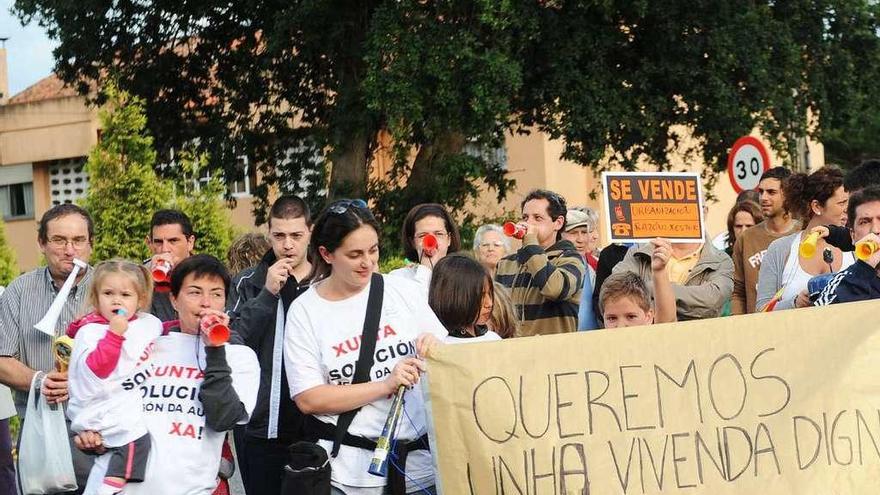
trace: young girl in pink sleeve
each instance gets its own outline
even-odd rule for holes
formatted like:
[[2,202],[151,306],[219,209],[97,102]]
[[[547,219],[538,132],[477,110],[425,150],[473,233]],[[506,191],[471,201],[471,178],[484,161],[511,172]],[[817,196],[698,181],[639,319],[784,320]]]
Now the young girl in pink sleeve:
[[67,412],[74,432],[93,431],[100,433],[111,455],[107,471],[98,495],[109,495],[121,492],[127,483],[143,481],[150,448],[150,439],[142,414],[143,407],[137,384],[150,375],[149,360],[154,340],[162,334],[162,325],[159,319],[145,312],[150,306],[152,291],[152,279],[144,266],[126,261],[114,260],[101,263],[96,267],[88,301],[95,310],[70,325],[68,333],[75,341],[69,371],[70,399]]

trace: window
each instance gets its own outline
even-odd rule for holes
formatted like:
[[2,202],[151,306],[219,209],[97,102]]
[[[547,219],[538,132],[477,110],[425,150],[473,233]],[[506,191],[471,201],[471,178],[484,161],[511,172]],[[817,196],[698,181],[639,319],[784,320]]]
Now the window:
[[237,197],[250,196],[252,192],[256,187],[256,167],[250,167],[248,158],[245,156],[239,156],[237,160],[239,170],[243,170],[243,177],[239,180],[228,182],[229,191],[232,196]]
[[507,170],[507,155],[505,147],[503,145],[499,147],[492,147],[478,144],[474,142],[469,142],[464,145],[463,153],[476,158],[480,158],[487,162],[488,164],[500,167],[503,170]]
[[88,177],[84,170],[86,161],[86,157],[80,157],[71,159],[57,160],[48,162],[47,166],[49,175],[50,191],[50,198],[52,206],[68,203],[73,203],[77,200],[85,196],[88,186]]
[[[257,180],[256,167],[250,167],[247,156],[239,156],[237,159],[237,165],[244,175],[241,179],[232,181],[225,181],[229,194],[234,197],[249,197],[256,186]],[[204,169],[200,171],[196,187],[200,187],[208,183],[212,177],[211,170]]]
[[4,220],[11,220],[33,218],[34,214],[33,185],[33,167],[31,163],[25,164],[0,166],[0,212]]
[[15,220],[20,219],[33,218],[34,214],[33,209],[33,188],[32,183],[21,183],[0,186],[0,208],[4,220]]

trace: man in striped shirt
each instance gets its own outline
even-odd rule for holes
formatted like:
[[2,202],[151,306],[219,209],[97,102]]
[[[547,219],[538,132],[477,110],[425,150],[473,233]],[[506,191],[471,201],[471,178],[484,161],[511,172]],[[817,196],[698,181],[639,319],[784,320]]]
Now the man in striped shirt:
[[[55,371],[53,352],[53,338],[34,327],[44,316],[64,283],[74,268],[73,258],[88,262],[91,252],[91,243],[94,231],[92,220],[86,211],[76,205],[62,204],[49,209],[41,219],[38,231],[38,245],[48,264],[17,277],[0,297],[0,382],[15,389],[15,404],[20,416],[24,417],[28,394],[35,372],[46,372],[41,389],[50,404],[65,402],[68,398],[67,373]],[[69,323],[83,312],[92,273],[90,267],[80,271],[63,307],[54,329],[56,336],[64,335]],[[92,461],[76,449],[72,449],[77,477],[83,487]]]
[[585,261],[572,243],[560,237],[565,227],[567,209],[565,199],[553,192],[544,190],[534,190],[529,193],[521,204],[522,220],[519,225],[526,230],[522,246],[517,252],[499,261],[496,270],[496,280],[511,290],[511,297],[521,324],[520,334],[524,336],[573,332],[577,329],[578,308],[586,268]]

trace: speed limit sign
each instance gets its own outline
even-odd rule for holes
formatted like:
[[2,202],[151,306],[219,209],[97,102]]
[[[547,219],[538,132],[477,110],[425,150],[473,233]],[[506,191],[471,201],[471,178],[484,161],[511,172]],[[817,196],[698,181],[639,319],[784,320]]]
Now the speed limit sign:
[[737,193],[747,190],[756,189],[763,173],[771,167],[768,153],[762,142],[753,136],[745,136],[736,140],[729,154],[727,165],[727,170],[731,184]]

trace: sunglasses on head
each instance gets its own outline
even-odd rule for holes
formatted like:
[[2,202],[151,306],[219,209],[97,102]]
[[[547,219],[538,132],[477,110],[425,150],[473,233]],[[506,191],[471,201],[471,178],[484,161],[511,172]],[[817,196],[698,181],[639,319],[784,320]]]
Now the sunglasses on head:
[[337,215],[343,214],[349,210],[352,207],[360,209],[367,209],[367,203],[362,199],[344,199],[335,202],[328,207],[328,212]]

